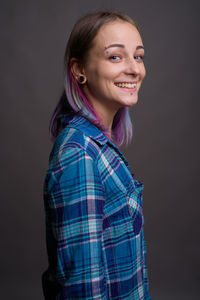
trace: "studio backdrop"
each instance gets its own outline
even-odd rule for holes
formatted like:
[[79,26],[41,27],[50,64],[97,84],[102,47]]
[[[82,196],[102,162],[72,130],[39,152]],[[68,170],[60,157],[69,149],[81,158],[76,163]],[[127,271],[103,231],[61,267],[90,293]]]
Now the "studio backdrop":
[[98,9],[118,10],[129,15],[137,22],[140,28],[146,52],[145,63],[147,74],[140,92],[138,104],[131,109],[134,131],[132,145],[121,149],[127,158],[134,175],[144,183],[144,207],[145,223],[144,228],[146,240],[151,295],[153,300],[200,300],[200,267],[199,176],[200,147],[199,142],[199,20],[200,2],[196,0],[177,0],[173,1],[151,0],[96,1],[88,0],[59,1],[35,0],[1,1],[1,82],[1,149],[1,247],[1,300],[9,300],[15,298],[22,300],[42,300],[41,274],[47,267],[47,261],[45,239],[45,223],[42,191],[44,178],[48,163],[48,157],[52,146],[48,134],[49,119],[63,88],[63,60],[65,48],[69,34],[76,20],[85,13]]

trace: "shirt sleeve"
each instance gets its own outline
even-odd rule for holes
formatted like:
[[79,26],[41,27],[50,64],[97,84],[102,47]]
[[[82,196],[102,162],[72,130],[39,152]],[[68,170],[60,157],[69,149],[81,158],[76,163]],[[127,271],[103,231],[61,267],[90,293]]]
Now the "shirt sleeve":
[[48,185],[48,200],[52,218],[51,225],[56,245],[56,271],[55,269],[56,278],[62,286],[60,294],[56,299],[106,299],[105,293],[103,260],[102,255],[102,244],[101,240],[102,234],[103,207],[105,198],[101,180],[95,161],[81,148],[69,148],[64,150],[57,160],[52,169]]

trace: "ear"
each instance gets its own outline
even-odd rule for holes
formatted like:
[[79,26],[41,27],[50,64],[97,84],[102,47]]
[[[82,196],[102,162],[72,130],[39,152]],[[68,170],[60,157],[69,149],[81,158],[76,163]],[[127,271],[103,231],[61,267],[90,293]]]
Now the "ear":
[[79,79],[82,75],[85,79],[86,77],[85,72],[82,64],[75,58],[71,58],[70,63],[70,68],[73,75],[75,79],[79,82]]

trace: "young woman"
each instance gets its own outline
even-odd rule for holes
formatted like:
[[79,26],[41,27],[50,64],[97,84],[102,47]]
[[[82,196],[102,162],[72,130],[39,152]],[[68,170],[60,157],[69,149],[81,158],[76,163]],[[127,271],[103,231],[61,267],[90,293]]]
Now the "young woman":
[[56,140],[50,156],[49,168],[45,179],[44,194],[46,217],[47,247],[49,263],[49,268],[43,275],[43,287],[45,299],[136,299],[149,299],[145,244],[143,233],[142,194],[143,184],[133,178],[126,160],[118,148],[123,142],[130,142],[132,135],[132,128],[128,108],[137,103],[139,90],[145,75],[145,69],[143,61],[144,48],[138,28],[134,21],[125,15],[113,12],[100,12],[89,14],[80,19],[75,25],[70,36],[66,50],[64,67],[65,73],[65,89],[51,121],[50,128],[51,136]]

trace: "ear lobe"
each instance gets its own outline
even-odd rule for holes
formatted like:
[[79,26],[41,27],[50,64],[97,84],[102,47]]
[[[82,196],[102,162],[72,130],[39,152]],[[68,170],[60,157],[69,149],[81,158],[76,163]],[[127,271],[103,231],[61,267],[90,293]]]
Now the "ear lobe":
[[80,76],[84,76],[85,78],[85,74],[84,69],[81,63],[75,58],[71,58],[70,63],[70,68],[73,75],[76,80],[79,81]]

